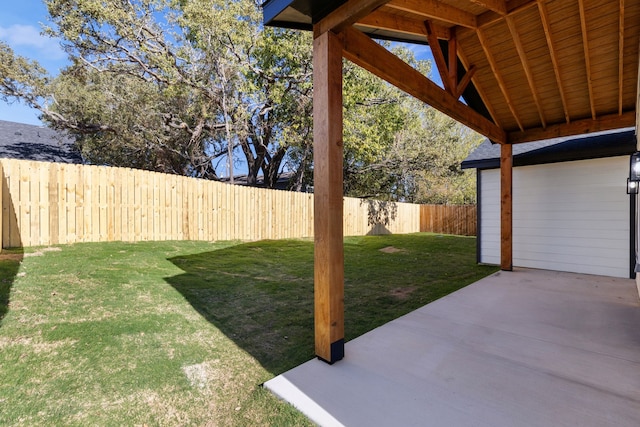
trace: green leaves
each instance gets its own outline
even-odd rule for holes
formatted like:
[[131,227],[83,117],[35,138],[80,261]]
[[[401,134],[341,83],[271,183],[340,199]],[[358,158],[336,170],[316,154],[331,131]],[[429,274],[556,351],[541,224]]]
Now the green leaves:
[[[471,173],[462,173],[459,164],[480,141],[479,136],[461,125],[352,64],[346,62],[344,77],[344,114],[345,130],[344,143],[345,157],[344,162],[345,192],[348,196],[423,203],[472,203],[475,199],[475,182]],[[424,61],[417,61],[411,51],[401,46],[392,50],[411,65],[428,75],[431,65]]]
[[10,102],[21,100],[31,106],[37,103],[39,99],[45,94],[45,88],[49,81],[46,71],[37,61],[32,61],[23,57],[16,55],[10,47],[5,43],[0,40],[0,96],[3,101]]

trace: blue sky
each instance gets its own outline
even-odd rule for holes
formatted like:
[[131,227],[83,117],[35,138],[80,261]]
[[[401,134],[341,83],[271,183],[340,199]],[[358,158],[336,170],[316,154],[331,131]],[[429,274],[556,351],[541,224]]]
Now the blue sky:
[[[5,42],[19,55],[36,60],[50,72],[55,74],[61,68],[67,64],[66,56],[60,47],[58,41],[41,35],[42,28],[41,23],[46,23],[47,17],[47,12],[46,8],[41,0],[16,0],[3,2],[0,18],[0,40]],[[5,120],[33,124],[41,124],[35,111],[18,103],[8,105],[0,100],[0,119]]]
[[[47,22],[47,9],[41,0],[4,0],[2,7],[2,12],[0,16],[0,40],[5,42],[19,55],[36,60],[50,72],[55,75],[62,68],[68,64],[66,55],[61,48],[58,41],[41,35],[42,29],[42,24]],[[19,103],[8,104],[0,101],[0,120],[4,120],[32,124],[41,124],[37,112]],[[432,59],[430,49],[426,46],[414,46],[415,53],[418,58]],[[439,84],[439,77],[437,71],[431,75]]]

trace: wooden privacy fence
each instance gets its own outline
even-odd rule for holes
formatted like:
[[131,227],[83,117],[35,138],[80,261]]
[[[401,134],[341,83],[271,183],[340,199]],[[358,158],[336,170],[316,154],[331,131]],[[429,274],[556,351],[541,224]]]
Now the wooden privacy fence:
[[[228,185],[218,182],[132,169],[0,159],[2,216],[1,239],[3,248],[75,243],[80,242],[169,240],[253,240],[313,237],[313,194]],[[432,231],[447,233],[444,229],[432,230],[425,227],[421,215],[425,210],[419,205],[344,198],[344,235],[357,235]]]
[[477,232],[477,207],[474,205],[421,205],[420,212],[420,230],[440,233],[471,236],[475,236]]
[[[1,159],[4,171],[2,182],[2,247],[32,246],[81,242],[167,240],[246,240],[275,239],[313,236],[313,196],[309,194],[236,186],[210,181],[130,169]],[[360,235],[379,232],[406,233],[419,231],[419,206],[407,204],[386,204],[346,198],[345,203],[345,235]],[[388,221],[382,224],[373,224],[368,221],[377,216]],[[395,213],[385,216],[384,210]]]

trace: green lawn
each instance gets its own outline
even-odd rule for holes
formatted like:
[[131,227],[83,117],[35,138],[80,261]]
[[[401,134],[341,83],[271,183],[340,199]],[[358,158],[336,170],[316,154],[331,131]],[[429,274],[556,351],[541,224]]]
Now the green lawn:
[[[0,425],[131,425],[222,425],[309,425],[302,415],[261,388],[259,384],[313,357],[313,243],[305,240],[246,242],[168,242],[83,244],[2,252],[0,262]],[[351,339],[493,272],[495,268],[476,265],[474,238],[420,234],[345,238],[345,271],[346,339]]]

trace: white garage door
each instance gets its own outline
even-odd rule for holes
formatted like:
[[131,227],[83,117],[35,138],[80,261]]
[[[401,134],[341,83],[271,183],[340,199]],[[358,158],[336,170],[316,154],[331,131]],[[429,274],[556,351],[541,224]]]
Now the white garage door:
[[[626,180],[628,172],[628,156],[519,167],[513,169],[513,265],[517,266],[620,277],[629,277],[630,250],[630,196],[626,194]],[[481,171],[480,190],[481,201],[480,210],[480,261],[484,263],[500,264],[500,171],[495,169]]]

